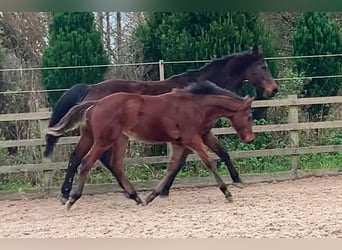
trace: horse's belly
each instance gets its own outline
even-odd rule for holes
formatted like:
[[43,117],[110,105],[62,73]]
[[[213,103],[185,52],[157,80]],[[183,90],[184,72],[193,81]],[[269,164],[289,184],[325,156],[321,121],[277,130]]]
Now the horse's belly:
[[132,139],[139,140],[149,144],[159,144],[172,141],[173,139],[166,133],[162,131],[156,131],[139,129],[137,130],[131,131],[133,130],[127,131],[122,132],[127,136]]

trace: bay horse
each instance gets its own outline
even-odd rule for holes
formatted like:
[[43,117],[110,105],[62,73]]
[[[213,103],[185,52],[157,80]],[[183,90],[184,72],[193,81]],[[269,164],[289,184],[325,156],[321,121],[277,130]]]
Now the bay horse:
[[212,172],[220,189],[223,193],[227,201],[232,202],[232,196],[224,182],[217,171],[216,166],[212,164],[206,151],[203,136],[207,134],[216,119],[222,117],[228,118],[242,141],[248,144],[254,140],[254,134],[252,128],[251,104],[254,99],[247,96],[243,98],[230,91],[220,88],[211,82],[205,81],[190,86],[184,89],[174,89],[169,93],[158,95],[142,95],[135,93],[114,93],[99,100],[84,102],[74,107],[53,127],[48,128],[46,133],[57,137],[80,126],[81,135],[78,145],[81,160],[80,173],[77,188],[71,195],[67,203],[68,210],[81,197],[86,180],[91,169],[104,152],[110,149],[111,153],[110,166],[118,182],[125,191],[126,197],[133,199],[138,204],[144,204],[124,172],[124,157],[129,137],[151,143],[172,143],[171,161],[168,167],[166,175],[147,197],[145,203],[149,204],[164,188],[172,177],[180,159],[185,151],[188,150],[196,152],[207,168]]
[[[174,88],[182,88],[187,87],[190,83],[200,81],[209,80],[223,88],[235,91],[242,86],[243,81],[247,80],[256,88],[261,90],[266,97],[273,97],[278,91],[277,85],[272,76],[264,59],[260,46],[255,46],[250,50],[229,55],[216,59],[205,65],[201,69],[192,70],[173,76],[163,81],[154,81],[110,80],[106,80],[93,85],[81,84],[75,85],[65,93],[58,101],[55,106],[49,123],[49,127],[56,125],[60,120],[73,106],[82,101],[97,100],[113,93],[120,92],[135,93],[151,95],[157,95],[169,92]],[[207,134],[203,135],[204,143],[223,160],[228,170],[234,185],[241,186],[242,183],[239,175],[232,163],[230,157],[218,140],[209,130]],[[74,177],[81,160],[78,156],[78,147],[76,147],[70,157],[65,178],[61,188],[61,203],[64,204],[68,198],[71,190]],[[163,196],[168,196],[170,188],[177,174],[180,170],[190,152],[189,150],[185,150],[179,162],[177,170],[174,171],[174,175],[161,194]],[[54,147],[60,136],[46,134],[46,147],[43,155],[46,157],[52,154]],[[107,151],[100,157],[100,161],[112,172],[109,163],[111,152]]]

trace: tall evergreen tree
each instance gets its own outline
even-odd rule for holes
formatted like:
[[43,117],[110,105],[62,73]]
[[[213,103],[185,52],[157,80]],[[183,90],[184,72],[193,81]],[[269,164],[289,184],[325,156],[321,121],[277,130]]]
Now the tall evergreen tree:
[[[49,40],[48,45],[43,55],[43,67],[81,66],[101,65],[105,65],[109,64],[109,59],[103,45],[102,34],[95,28],[94,15],[90,12],[57,12],[52,14],[52,18],[49,31]],[[43,70],[43,84],[48,89],[69,88],[78,83],[95,83],[101,81],[108,67],[85,67],[87,68],[67,69],[49,69]],[[52,92],[48,95],[50,104],[53,105],[63,93],[54,93]]]
[[[232,53],[239,52],[250,49],[255,44],[260,44],[262,45],[265,56],[275,56],[276,50],[272,43],[272,38],[269,32],[267,32],[259,18],[258,14],[245,12],[156,12],[147,15],[147,19],[145,24],[140,26],[136,29],[136,37],[144,46],[144,61],[157,61],[162,59],[165,61],[196,60],[213,59]],[[165,77],[180,73],[192,68],[198,68],[203,65],[199,63],[187,64],[169,64],[165,65]],[[245,94],[256,95],[258,99],[262,99],[262,93],[255,93],[255,89],[246,84],[239,93],[243,95]],[[276,66],[273,60],[269,62],[271,71],[275,76],[277,73]],[[156,69],[148,76],[154,80],[158,80],[158,70]],[[265,109],[258,109],[262,113],[261,117],[265,117],[264,113]]]
[[[342,48],[341,33],[338,25],[335,21],[331,20],[327,14],[323,12],[309,12],[304,13],[298,24],[293,37],[293,51],[294,55],[309,55],[332,54],[338,54],[342,53]],[[302,72],[307,76],[338,75],[341,71],[341,57],[317,57],[313,58],[309,58],[295,59],[294,64],[295,70]],[[328,96],[332,96],[337,95],[338,91],[341,87],[341,80],[336,78],[324,78],[320,79],[313,79],[305,85],[302,94],[307,97]],[[311,105],[308,109],[310,119],[315,119],[327,115],[329,111],[329,105]]]

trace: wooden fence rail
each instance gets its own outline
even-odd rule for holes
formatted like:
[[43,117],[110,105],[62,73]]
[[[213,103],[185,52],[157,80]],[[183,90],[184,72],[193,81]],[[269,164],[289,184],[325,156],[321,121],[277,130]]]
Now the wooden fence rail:
[[[252,126],[255,133],[268,132],[291,131],[301,130],[318,129],[338,128],[342,128],[342,119],[337,121],[313,122],[308,122],[288,124],[259,125]],[[37,138],[35,139],[30,139],[12,140],[0,141],[0,148],[14,147],[19,146],[45,146],[45,138]],[[80,136],[71,136],[67,137],[61,137],[58,143],[60,145],[70,144],[74,144],[78,142]],[[217,135],[222,135],[235,134],[235,131],[230,127],[228,128],[213,128],[212,132]]]
[[[299,167],[299,155],[312,153],[335,152],[342,151],[342,145],[333,145],[302,147],[299,146],[300,138],[300,131],[305,130],[315,129],[342,128],[342,120],[338,120],[318,122],[299,122],[299,117],[298,112],[301,105],[322,104],[332,103],[337,104],[342,104],[342,96],[311,98],[300,98],[292,95],[285,99],[265,100],[253,102],[253,107],[277,107],[284,106],[288,107],[288,123],[267,125],[254,125],[253,129],[255,133],[268,132],[285,131],[289,132],[289,138],[290,142],[288,148],[281,148],[247,151],[230,151],[230,155],[234,158],[277,155],[287,155],[291,157],[292,170],[296,172]],[[43,162],[36,164],[27,164],[4,166],[0,166],[0,173],[8,173],[66,169],[67,162]],[[49,117],[50,118],[51,112],[44,108],[42,111],[34,113],[4,114],[0,115],[0,122],[12,121],[33,120],[39,121],[42,131],[46,128]],[[3,148],[21,146],[45,146],[45,141],[43,133],[41,133],[41,138],[0,141],[0,149]],[[168,156],[155,156],[151,157],[125,158],[125,164],[160,163],[166,163],[170,160]],[[235,131],[229,127],[227,128],[212,128],[215,135],[235,134]],[[61,137],[58,144],[75,144],[78,140],[78,136]],[[191,155],[187,161],[200,160],[196,155]],[[214,159],[218,159],[215,155],[211,154]]]
[[[332,96],[328,97],[322,97],[300,98],[296,98],[294,99],[291,97],[284,99],[262,100],[254,101],[252,107],[258,108],[261,107],[266,107],[289,106],[299,106],[303,105],[322,104],[334,103],[338,104],[342,104],[342,96]],[[0,122],[8,121],[29,120],[45,120],[50,118],[51,112],[45,110],[40,112],[26,113],[2,114],[0,116]]]

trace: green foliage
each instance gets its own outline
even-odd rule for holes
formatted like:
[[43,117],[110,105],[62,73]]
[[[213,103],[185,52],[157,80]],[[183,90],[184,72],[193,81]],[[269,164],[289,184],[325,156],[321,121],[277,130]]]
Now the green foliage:
[[[329,18],[328,14],[321,12],[306,12],[302,17],[298,24],[293,36],[293,51],[294,55],[336,54],[340,54],[342,51],[342,45],[340,29],[337,23]],[[304,72],[305,76],[313,76],[336,75],[341,73],[341,57],[316,57],[318,58],[295,59],[294,67],[297,72]],[[305,97],[330,96],[336,96],[341,86],[340,79],[334,78],[325,78],[323,79],[313,79],[304,85],[302,93]],[[329,105],[311,105],[308,110],[310,118],[315,119],[327,115],[329,111]]]
[[[0,108],[3,112],[4,108],[4,106],[7,101],[6,100],[6,96],[5,98],[4,94],[0,94]],[[3,53],[2,46],[2,40],[0,36],[0,69],[4,68],[3,67],[3,56],[2,51]],[[5,91],[5,85],[3,81],[3,74],[4,73],[0,72],[0,92]]]
[[333,153],[322,153],[310,154],[302,155],[300,156],[301,164],[301,169],[305,170],[316,169],[332,169],[336,168],[338,169],[342,169],[341,163],[342,159],[342,153],[340,152],[335,152]]
[[284,77],[285,78],[291,78],[290,80],[286,80],[278,81],[279,89],[281,89],[277,95],[278,98],[287,98],[289,94],[290,95],[294,95],[301,96],[304,86],[304,79],[303,81],[304,73],[302,72],[298,72],[291,68],[284,68],[281,73],[281,74],[280,78]]
[[342,132],[340,132],[336,137],[330,138],[330,140],[331,144],[336,145],[342,145]]
[[[58,12],[52,14],[52,21],[50,25],[49,41],[48,45],[43,54],[43,67],[81,66],[94,65],[107,65],[109,62],[108,56],[104,48],[101,33],[95,28],[94,15],[90,12]],[[47,89],[68,88],[72,87],[75,83],[95,83],[101,81],[108,67],[88,67],[90,68],[69,69],[43,70],[43,84]],[[50,104],[53,105],[63,93],[50,93],[49,98]]]
[[[3,58],[3,54],[1,53],[2,51],[2,41],[0,38],[0,70],[2,68]],[[1,75],[0,75],[1,78],[3,76]]]
[[[261,44],[265,55],[270,56],[275,55],[276,51],[272,43],[272,39],[270,35],[263,26],[257,14],[245,12],[157,12],[148,14],[146,23],[137,28],[135,34],[138,40],[144,45],[144,61],[157,61],[162,59],[166,61],[193,60],[201,60],[217,58],[231,53],[244,51],[249,49],[255,44]],[[167,64],[165,68],[165,78],[183,72],[190,68],[198,68],[203,64],[194,63],[192,64]],[[274,63],[270,62],[271,69],[275,75],[276,68]]]

